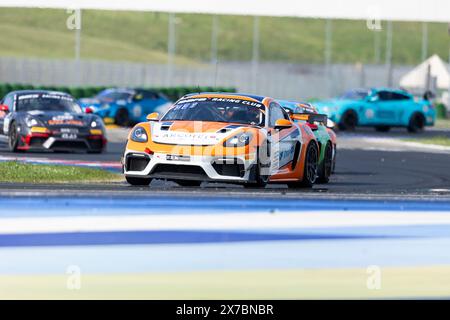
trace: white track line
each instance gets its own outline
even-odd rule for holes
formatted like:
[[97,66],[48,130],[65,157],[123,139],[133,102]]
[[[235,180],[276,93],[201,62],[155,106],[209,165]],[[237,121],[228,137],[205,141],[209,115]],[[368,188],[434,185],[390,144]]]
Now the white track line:
[[371,226],[402,226],[425,225],[450,225],[450,214],[435,212],[381,212],[353,211],[349,213],[335,212],[276,213],[275,214],[265,213],[240,214],[189,215],[105,216],[88,217],[84,216],[31,218],[27,217],[13,218],[0,218],[0,234],[43,233],[70,232],[119,231],[170,230],[246,230],[308,228],[352,227]]

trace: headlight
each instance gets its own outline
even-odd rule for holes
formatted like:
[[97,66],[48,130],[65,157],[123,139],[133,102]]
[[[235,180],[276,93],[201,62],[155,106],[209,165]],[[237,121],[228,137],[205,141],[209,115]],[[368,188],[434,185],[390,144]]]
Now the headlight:
[[137,128],[133,129],[131,136],[131,140],[137,142],[147,142],[148,140],[147,134],[144,128],[142,127],[135,127]]
[[91,127],[94,128],[95,128],[99,125],[98,124],[96,121],[92,121],[91,123]]
[[26,119],[25,117],[25,122],[28,127],[38,126],[42,126],[42,123],[36,119],[32,117],[27,117]]
[[247,132],[242,132],[238,134],[227,139],[224,143],[224,147],[242,147],[248,145],[252,137],[252,134]]

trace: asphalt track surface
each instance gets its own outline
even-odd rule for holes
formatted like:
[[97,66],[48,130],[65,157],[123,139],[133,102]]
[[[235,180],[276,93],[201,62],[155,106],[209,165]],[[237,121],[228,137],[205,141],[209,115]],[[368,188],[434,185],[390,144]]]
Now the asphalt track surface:
[[[13,299],[215,299],[386,298],[450,297],[450,256],[447,252],[450,244],[450,157],[448,153],[343,149],[338,151],[337,168],[328,185],[317,185],[311,190],[291,190],[282,185],[274,185],[262,190],[250,190],[234,185],[208,183],[199,188],[183,188],[171,182],[155,181],[148,187],[132,187],[125,183],[80,185],[50,185],[0,184],[0,298]],[[110,142],[107,152],[101,155],[64,153],[38,153],[12,154],[0,145],[0,157],[20,156],[81,161],[118,162],[123,150],[123,144]],[[66,290],[67,276],[74,267],[82,273],[82,290]],[[382,272],[382,288],[370,290],[366,282],[373,266]]]
[[[450,198],[450,154],[445,154],[425,152],[397,152],[374,150],[358,150],[338,149],[336,171],[329,184],[317,184],[311,190],[305,189],[295,190],[289,189],[284,185],[270,185],[264,190],[259,189],[249,190],[237,185],[213,183],[205,183],[199,188],[189,188],[181,187],[172,182],[160,181],[153,181],[150,187],[132,187],[125,183],[94,185],[66,185],[62,188],[58,188],[58,192],[78,193],[112,194],[110,195],[131,194],[144,196],[149,194],[184,195],[231,195],[241,197],[272,196],[286,195],[288,197],[348,197],[375,197],[379,196],[407,198],[425,197],[436,198]],[[42,158],[87,161],[119,161],[125,145],[119,143],[109,143],[106,153],[101,154],[34,152],[13,154],[8,151],[5,144],[0,143],[0,156],[28,156],[36,158]],[[51,192],[55,190],[54,186],[17,184],[3,183],[0,187],[1,192],[9,192],[29,190],[45,190]]]

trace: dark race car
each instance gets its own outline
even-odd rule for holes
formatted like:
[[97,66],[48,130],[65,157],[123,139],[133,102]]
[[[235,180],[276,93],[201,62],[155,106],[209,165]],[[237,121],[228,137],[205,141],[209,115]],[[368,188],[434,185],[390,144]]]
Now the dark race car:
[[106,143],[104,123],[101,118],[93,114],[85,114],[72,96],[61,92],[38,90],[12,91],[4,97],[0,104],[0,133],[8,137],[8,143],[10,151],[41,150],[68,151],[84,151],[95,153],[100,153],[105,149]]

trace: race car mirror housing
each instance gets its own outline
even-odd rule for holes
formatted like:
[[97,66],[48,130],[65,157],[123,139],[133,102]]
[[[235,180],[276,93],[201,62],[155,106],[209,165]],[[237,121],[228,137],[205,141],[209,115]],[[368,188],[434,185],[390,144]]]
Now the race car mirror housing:
[[336,125],[332,120],[328,119],[327,120],[326,127],[330,129],[334,129]]
[[0,111],[7,112],[9,112],[9,107],[6,105],[0,105]]
[[377,102],[379,99],[378,95],[370,95],[372,96],[369,96],[365,99],[369,102]]
[[148,115],[147,115],[146,119],[149,121],[158,121],[159,119],[159,113],[155,112],[152,113]]
[[275,129],[281,130],[284,129],[291,128],[292,126],[292,122],[286,119],[277,119],[275,123]]

